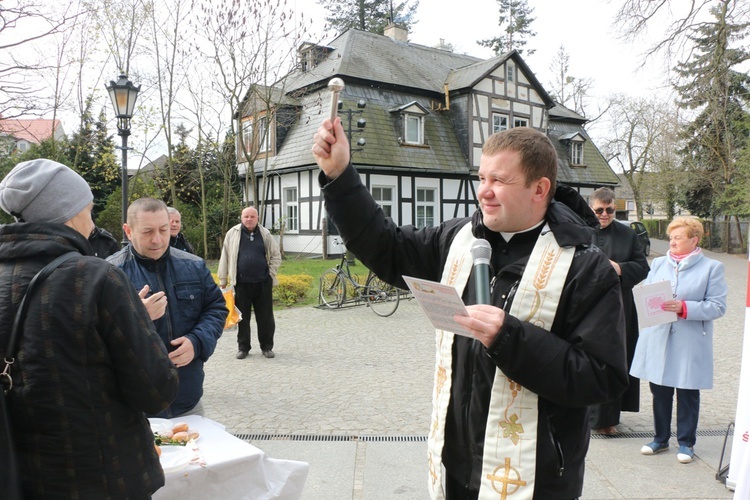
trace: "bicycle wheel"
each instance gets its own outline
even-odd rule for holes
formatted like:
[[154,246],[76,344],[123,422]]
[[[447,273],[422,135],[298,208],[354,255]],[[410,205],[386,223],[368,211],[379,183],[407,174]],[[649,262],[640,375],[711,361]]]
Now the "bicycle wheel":
[[330,269],[323,273],[320,278],[319,298],[320,302],[330,308],[340,308],[345,299],[345,283],[338,271],[334,269]]
[[392,315],[397,309],[400,299],[400,291],[398,288],[388,284],[379,279],[376,275],[372,274],[367,281],[366,290],[367,303],[378,316],[385,317]]

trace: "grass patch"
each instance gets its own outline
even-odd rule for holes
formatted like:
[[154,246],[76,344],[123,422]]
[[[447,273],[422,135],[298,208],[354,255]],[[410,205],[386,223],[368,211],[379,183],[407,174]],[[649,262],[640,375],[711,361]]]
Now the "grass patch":
[[[318,306],[319,277],[327,270],[335,267],[340,262],[340,258],[332,259],[310,258],[303,256],[292,256],[282,261],[278,275],[292,277],[299,276],[302,281],[306,275],[312,278],[306,293],[302,294],[291,307],[306,306]],[[284,309],[291,306],[285,305],[284,300],[289,304],[288,293],[279,293],[279,287],[274,287],[274,309]],[[365,279],[370,271],[357,260],[354,265],[350,264],[350,270],[353,275],[359,276],[359,282]],[[219,260],[208,260],[207,264],[212,273],[217,273]],[[283,299],[278,295],[284,295]]]

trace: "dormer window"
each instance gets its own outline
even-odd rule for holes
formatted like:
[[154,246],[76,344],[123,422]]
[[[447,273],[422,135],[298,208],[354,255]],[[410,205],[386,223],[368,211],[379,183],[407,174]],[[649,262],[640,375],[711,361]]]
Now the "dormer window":
[[315,67],[316,63],[314,56],[313,50],[310,49],[300,55],[300,61],[301,71],[306,72],[310,70]]
[[583,165],[583,142],[571,142],[571,165]]
[[238,151],[238,155],[242,158],[246,152],[249,156],[255,156],[261,154],[273,155],[273,127],[268,125],[274,120],[263,115],[255,118],[249,117],[242,122],[241,135],[242,145]]
[[298,63],[300,71],[305,72],[310,71],[323,61],[327,56],[334,49],[331,47],[313,44],[305,41],[298,49]]
[[413,101],[405,105],[389,110],[391,113],[400,115],[402,136],[399,138],[399,142],[405,145],[416,146],[421,146],[426,145],[424,130],[425,118],[429,113],[426,108],[415,101]]
[[571,166],[585,167],[584,150],[584,145],[587,139],[580,133],[575,132],[573,133],[569,133],[561,136],[559,140],[566,145],[569,153],[569,161]]
[[268,152],[271,148],[270,143],[271,145],[270,136],[271,134],[268,125],[268,121],[265,116],[257,121],[257,134],[258,152],[263,153]]
[[424,144],[424,125],[423,116],[404,113],[404,143],[409,144],[420,145]]

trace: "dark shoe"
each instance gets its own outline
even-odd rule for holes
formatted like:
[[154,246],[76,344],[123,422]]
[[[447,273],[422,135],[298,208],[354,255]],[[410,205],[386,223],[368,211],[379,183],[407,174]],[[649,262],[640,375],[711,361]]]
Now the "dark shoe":
[[237,359],[244,359],[247,357],[248,353],[247,351],[239,350],[236,356]]
[[275,355],[273,351],[271,350],[266,350],[268,351],[263,351],[263,356],[270,359],[275,357]]

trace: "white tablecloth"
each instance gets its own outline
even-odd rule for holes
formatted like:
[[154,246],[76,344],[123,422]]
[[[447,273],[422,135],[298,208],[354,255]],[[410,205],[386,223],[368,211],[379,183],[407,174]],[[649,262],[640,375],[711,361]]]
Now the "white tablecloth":
[[261,450],[227,433],[221,424],[200,416],[187,416],[172,419],[172,423],[187,422],[190,428],[199,431],[200,437],[195,443],[206,466],[191,463],[184,468],[166,474],[166,484],[153,495],[153,499],[171,500],[206,499],[250,499],[254,500],[273,499],[296,499],[300,498],[309,469],[309,464],[303,462],[270,458]]

